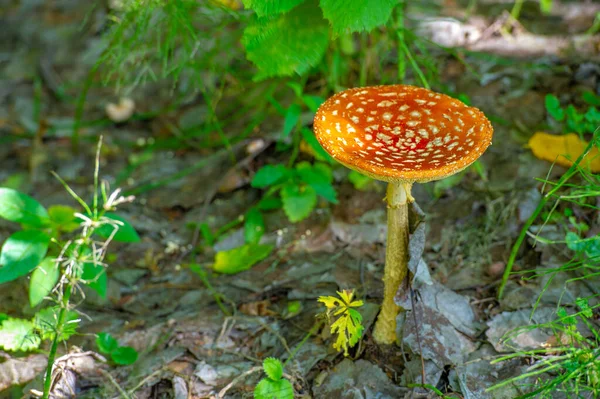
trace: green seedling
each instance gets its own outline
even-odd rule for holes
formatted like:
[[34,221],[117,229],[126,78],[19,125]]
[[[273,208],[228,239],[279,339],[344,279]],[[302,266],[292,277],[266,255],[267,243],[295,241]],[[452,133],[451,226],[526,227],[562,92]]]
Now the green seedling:
[[138,353],[134,348],[127,346],[120,346],[117,340],[113,336],[108,333],[102,332],[97,335],[96,339],[96,343],[100,352],[109,356],[116,365],[129,365],[135,363],[138,357]]
[[600,112],[596,107],[600,106],[600,96],[588,91],[583,94],[582,98],[589,106],[585,112],[579,111],[570,103],[565,109],[561,107],[559,99],[555,95],[549,94],[545,97],[545,105],[548,113],[556,122],[563,122],[566,130],[565,133],[573,132],[581,135],[593,133],[600,124]]
[[325,314],[327,318],[332,334],[337,335],[336,339],[333,345],[334,349],[344,352],[344,356],[348,356],[348,349],[354,347],[361,339],[364,328],[362,324],[362,316],[357,309],[365,303],[361,300],[353,300],[354,294],[353,290],[344,290],[337,293],[339,297],[327,296],[318,297],[318,301],[324,304],[327,310]]
[[293,399],[294,395],[293,385],[288,380],[283,377],[283,367],[280,361],[275,358],[266,358],[263,363],[263,370],[266,375],[266,377],[260,380],[254,391],[254,399]]
[[44,340],[51,342],[42,397],[46,399],[50,396],[52,371],[59,343],[65,341],[76,332],[79,321],[78,313],[73,310],[71,297],[82,291],[80,286],[87,285],[102,297],[106,296],[107,286],[106,265],[105,261],[108,245],[111,241],[136,242],[140,240],[134,228],[123,218],[113,213],[117,206],[132,201],[132,197],[121,196],[119,189],[108,195],[108,183],[99,184],[99,167],[100,141],[96,154],[94,178],[94,193],[91,204],[86,204],[60,177],[56,176],[66,190],[81,205],[81,212],[66,206],[57,206],[46,209],[33,198],[9,188],[0,188],[0,217],[21,225],[24,229],[11,235],[5,242],[0,253],[0,283],[11,281],[31,273],[29,296],[32,307],[47,301],[57,304],[39,310],[31,320],[12,318],[5,318],[0,326],[0,348],[12,351],[32,351],[38,349]]

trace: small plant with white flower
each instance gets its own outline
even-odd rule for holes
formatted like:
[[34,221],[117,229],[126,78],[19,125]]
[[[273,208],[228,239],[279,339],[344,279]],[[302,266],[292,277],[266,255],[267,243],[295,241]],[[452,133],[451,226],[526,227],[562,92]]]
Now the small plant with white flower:
[[[29,320],[9,317],[0,313],[0,348],[9,351],[27,352],[37,350],[45,340],[50,344],[46,374],[42,398],[47,399],[50,395],[52,371],[59,342],[64,341],[76,333],[80,318],[72,299],[77,296],[85,298],[83,286],[88,286],[102,297],[106,297],[107,290],[106,257],[109,244],[113,241],[136,242],[140,239],[134,228],[123,218],[113,213],[117,206],[134,201],[134,196],[122,196],[120,188],[109,194],[109,187],[106,182],[98,183],[100,143],[97,148],[94,178],[94,194],[90,206],[67,185],[59,176],[55,175],[72,197],[81,205],[82,211],[62,205],[45,208],[33,198],[9,188],[0,188],[0,217],[12,222],[19,223],[24,229],[13,233],[4,243],[0,252],[0,285],[31,273],[29,289],[30,306],[36,307],[43,303],[47,304]],[[102,198],[102,207],[98,202]]]

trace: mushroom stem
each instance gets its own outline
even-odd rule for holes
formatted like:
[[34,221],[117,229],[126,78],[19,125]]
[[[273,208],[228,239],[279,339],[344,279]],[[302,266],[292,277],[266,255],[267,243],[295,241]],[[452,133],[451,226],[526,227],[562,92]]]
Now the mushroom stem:
[[400,285],[406,277],[408,272],[408,249],[409,231],[408,204],[415,200],[411,195],[411,183],[390,182],[387,189],[387,227],[388,225],[384,279],[384,297],[381,310],[376,323],[373,335],[375,341],[380,344],[392,344],[396,342],[396,318],[401,308],[395,303],[394,298]]

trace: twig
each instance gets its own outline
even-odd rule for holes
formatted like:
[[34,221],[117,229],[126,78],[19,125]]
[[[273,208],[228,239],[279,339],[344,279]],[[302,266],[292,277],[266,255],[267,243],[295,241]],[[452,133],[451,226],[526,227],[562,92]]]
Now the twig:
[[249,375],[263,370],[262,366],[255,366],[235,378],[227,385],[217,394],[217,399],[222,399],[229,389],[230,389],[236,384],[243,379]]
[[409,288],[412,309],[413,321],[414,319],[416,337],[418,346],[422,369],[421,370],[422,384],[425,385],[426,383],[426,375],[425,366],[419,331],[418,323],[416,315],[416,302],[414,296],[415,296],[414,291],[412,287]]
[[128,391],[129,395],[133,395],[138,389],[150,380],[163,371],[163,368],[159,368],[161,369],[155,371],[149,375],[147,376],[141,381],[133,388]]
[[130,397],[121,387],[117,382],[112,376],[111,374],[101,368],[98,368],[98,369],[102,375],[108,379],[115,387],[119,392],[123,398],[127,399],[131,399],[131,395]]

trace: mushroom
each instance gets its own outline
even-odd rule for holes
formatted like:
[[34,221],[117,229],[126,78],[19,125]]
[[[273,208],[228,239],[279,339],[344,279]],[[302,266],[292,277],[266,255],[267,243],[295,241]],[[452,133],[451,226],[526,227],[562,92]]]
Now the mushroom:
[[396,340],[396,317],[401,309],[394,301],[395,294],[408,273],[408,204],[414,201],[411,192],[412,183],[422,183],[445,178],[462,170],[478,159],[491,143],[493,128],[482,112],[451,97],[422,88],[404,85],[390,85],[348,89],[336,94],[325,101],[317,111],[314,122],[315,135],[322,146],[332,157],[347,167],[375,179],[388,182],[386,198],[388,211],[387,223],[388,227],[384,277],[384,297],[373,335],[378,344],[393,344]]

